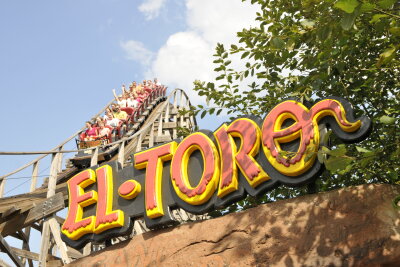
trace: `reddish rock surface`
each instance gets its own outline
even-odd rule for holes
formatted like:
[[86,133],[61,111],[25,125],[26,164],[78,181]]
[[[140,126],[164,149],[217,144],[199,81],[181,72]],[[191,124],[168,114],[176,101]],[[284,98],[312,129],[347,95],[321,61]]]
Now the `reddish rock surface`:
[[118,244],[74,262],[70,266],[200,266],[373,266],[400,266],[400,209],[394,207],[393,199],[400,194],[400,186],[386,185],[362,185],[342,189],[263,205],[241,212],[206,221],[185,224],[177,227],[152,232],[137,236],[128,242]]

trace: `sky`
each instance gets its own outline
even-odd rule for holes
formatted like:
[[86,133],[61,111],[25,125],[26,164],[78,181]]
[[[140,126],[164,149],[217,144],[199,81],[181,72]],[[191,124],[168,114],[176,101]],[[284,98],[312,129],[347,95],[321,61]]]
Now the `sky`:
[[[85,121],[91,118],[112,99],[112,89],[116,88],[118,93],[122,84],[156,77],[171,90],[175,88],[181,88],[185,90],[193,103],[199,104],[205,101],[192,90],[194,80],[210,81],[215,78],[212,54],[218,42],[228,45],[237,43],[236,32],[256,24],[254,19],[259,7],[237,0],[70,0],[52,1],[48,0],[28,1],[0,0],[0,109],[2,116],[2,125],[0,133],[0,151],[42,151],[51,149],[83,127]],[[13,176],[6,184],[5,196],[28,192],[30,169]],[[35,158],[31,156],[0,156],[0,176],[13,170]],[[227,118],[210,118],[207,117],[203,120],[198,119],[199,127],[213,130]],[[42,178],[49,173],[44,163],[39,169]],[[71,143],[64,149],[75,149],[75,145]],[[8,258],[0,253],[2,259]]]

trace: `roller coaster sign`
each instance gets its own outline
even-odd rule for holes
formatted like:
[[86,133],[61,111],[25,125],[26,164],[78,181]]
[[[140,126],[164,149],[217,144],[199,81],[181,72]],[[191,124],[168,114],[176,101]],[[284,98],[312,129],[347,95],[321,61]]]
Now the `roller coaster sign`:
[[351,104],[342,98],[331,97],[320,101],[309,108],[301,103],[292,100],[284,101],[273,108],[263,120],[257,117],[240,117],[227,124],[221,125],[215,132],[201,131],[190,134],[180,142],[174,141],[136,153],[133,157],[135,163],[124,168],[117,162],[111,162],[82,171],[68,181],[69,199],[69,208],[67,217],[62,227],[62,239],[72,247],[79,248],[89,241],[102,241],[113,237],[131,234],[134,219],[143,218],[147,227],[151,229],[167,226],[176,223],[171,215],[173,209],[179,208],[195,214],[201,214],[224,207],[249,195],[259,196],[279,185],[300,186],[313,181],[323,171],[323,164],[316,160],[316,155],[321,143],[321,135],[328,127],[343,141],[348,143],[357,142],[365,138],[371,129],[371,120],[364,116],[354,119]]

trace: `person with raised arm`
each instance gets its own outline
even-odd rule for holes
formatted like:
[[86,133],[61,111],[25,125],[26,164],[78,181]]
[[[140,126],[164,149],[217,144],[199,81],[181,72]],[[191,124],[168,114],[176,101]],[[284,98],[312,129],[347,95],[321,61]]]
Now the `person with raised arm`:
[[93,123],[89,121],[87,121],[86,124],[86,128],[84,141],[96,140],[94,139],[96,139],[98,135],[98,131],[96,127],[94,127]]
[[117,96],[117,95],[115,91],[115,89],[113,89],[113,91],[114,97],[116,101],[118,104],[119,105],[122,107],[126,107],[127,106],[126,102],[125,93],[121,94],[123,95]]
[[123,96],[127,91],[124,83],[121,87],[122,93]]
[[134,90],[136,86],[136,82],[132,82],[129,87],[129,89],[128,93],[131,94]]

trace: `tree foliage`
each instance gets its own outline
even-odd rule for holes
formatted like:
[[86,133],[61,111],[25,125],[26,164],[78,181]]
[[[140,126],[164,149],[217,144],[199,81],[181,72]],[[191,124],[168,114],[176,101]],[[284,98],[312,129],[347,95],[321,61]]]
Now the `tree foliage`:
[[[238,43],[226,48],[221,44],[217,44],[214,63],[218,66],[214,70],[218,75],[215,82],[195,81],[195,91],[206,97],[211,106],[207,107],[199,105],[193,111],[203,117],[207,114],[219,114],[224,108],[229,115],[250,114],[263,116],[275,105],[285,99],[295,97],[302,101],[313,101],[319,98],[335,95],[342,96],[353,103],[357,115],[366,114],[373,120],[374,129],[369,138],[358,145],[338,145],[334,147],[321,147],[318,154],[319,160],[324,161],[329,172],[324,174],[325,178],[318,182],[320,191],[334,188],[364,183],[380,182],[385,183],[399,183],[400,130],[399,132],[400,116],[400,2],[393,0],[341,0],[337,1],[297,0],[251,0],[251,3],[260,5],[260,10],[256,15],[257,26],[245,29],[237,33]],[[305,189],[290,189],[284,187],[272,193],[272,199],[284,198],[300,194]],[[236,57],[244,64],[240,70],[231,68]],[[243,81],[249,79],[254,81],[243,87]],[[246,205],[253,205],[248,200]]]

